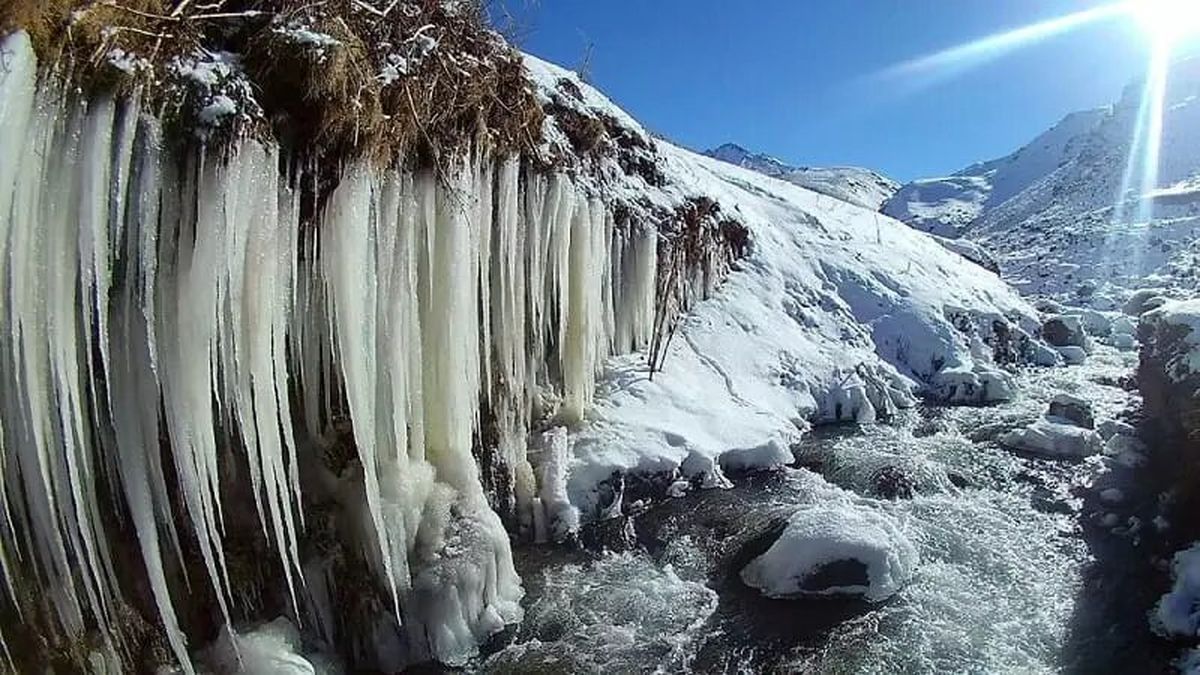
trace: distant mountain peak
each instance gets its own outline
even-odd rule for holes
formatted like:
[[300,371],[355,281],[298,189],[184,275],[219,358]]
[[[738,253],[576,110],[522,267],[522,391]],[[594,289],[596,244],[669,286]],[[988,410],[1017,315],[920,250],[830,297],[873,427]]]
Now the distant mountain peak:
[[780,179],[810,190],[872,210],[879,210],[886,201],[891,198],[900,187],[899,183],[868,169],[856,167],[833,167],[825,168],[792,166],[770,155],[753,152],[736,143],[728,142],[703,152],[706,156],[772,177]]

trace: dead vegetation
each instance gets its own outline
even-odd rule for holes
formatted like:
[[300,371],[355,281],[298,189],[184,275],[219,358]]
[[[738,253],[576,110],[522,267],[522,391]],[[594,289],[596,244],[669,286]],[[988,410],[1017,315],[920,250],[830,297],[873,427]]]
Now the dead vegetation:
[[749,230],[738,220],[722,213],[719,203],[708,197],[693,197],[677,207],[660,231],[654,329],[648,356],[648,363],[651,376],[661,369],[680,319],[696,302],[708,298],[739,260],[749,254],[751,247]]
[[[540,141],[543,114],[516,51],[488,27],[482,3],[471,0],[450,3],[434,0],[93,0],[10,0],[0,8],[0,33],[26,28],[42,63],[85,92],[139,93],[167,119],[211,142],[211,137],[255,135],[270,129],[277,138],[320,159],[340,160],[361,156],[388,163],[402,156],[429,163],[476,144],[498,150],[531,153]],[[221,81],[213,83],[214,63]]]
[[[604,112],[591,109],[587,104],[580,85],[570,78],[558,78],[551,99],[544,107],[546,114],[552,118],[570,145],[570,153],[577,160],[594,167],[605,159],[612,158],[626,176],[640,176],[649,186],[662,186],[666,182],[658,165],[656,149],[653,140],[638,131],[623,124],[611,115]],[[570,163],[565,155],[567,148],[561,148],[556,163]]]

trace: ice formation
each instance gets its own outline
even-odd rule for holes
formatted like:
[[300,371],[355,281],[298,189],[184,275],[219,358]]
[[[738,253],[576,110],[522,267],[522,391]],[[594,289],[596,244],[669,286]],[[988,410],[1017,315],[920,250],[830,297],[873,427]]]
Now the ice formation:
[[[339,583],[331,558],[303,551],[310,505],[323,500],[341,513],[336,534],[367,562],[387,601],[361,647],[363,661],[388,670],[427,658],[461,663],[485,637],[520,618],[520,587],[505,526],[532,528],[549,513],[570,528],[573,508],[565,498],[565,432],[552,433],[540,479],[527,457],[527,435],[537,420],[581,421],[591,401],[600,364],[610,353],[646,347],[654,327],[658,243],[655,231],[622,217],[566,175],[537,173],[517,160],[475,149],[441,174],[350,165],[321,205],[303,204],[298,163],[272,144],[245,140],[224,155],[200,149],[178,157],[165,147],[159,122],[133,100],[85,99],[38,78],[28,39],[18,32],[4,43],[8,68],[0,72],[0,286],[0,314],[8,327],[1,338],[0,563],[14,605],[35,585],[44,590],[55,632],[75,639],[94,629],[106,644],[119,642],[122,589],[113,565],[117,523],[131,525],[159,619],[177,662],[190,670],[188,639],[175,603],[186,590],[178,570],[194,570],[185,583],[208,586],[225,629],[232,631],[238,581],[226,544],[233,534],[261,537],[275,553],[279,593],[296,618],[330,640],[342,629],[330,604]],[[337,429],[348,418],[356,464],[340,472],[326,465]]]

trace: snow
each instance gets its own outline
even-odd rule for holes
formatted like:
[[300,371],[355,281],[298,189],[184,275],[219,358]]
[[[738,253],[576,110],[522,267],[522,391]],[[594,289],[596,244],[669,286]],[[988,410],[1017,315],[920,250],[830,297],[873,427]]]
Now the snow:
[[1172,571],[1173,585],[1171,591],[1163,595],[1152,614],[1152,623],[1157,631],[1166,636],[1178,636],[1192,638],[1200,637],[1200,543],[1176,553],[1172,563]]
[[[721,486],[717,471],[723,465],[747,468],[746,457],[769,468],[787,460],[785,452],[812,423],[852,420],[868,422],[914,404],[918,393],[953,402],[1000,401],[1013,395],[1010,377],[991,362],[992,323],[998,321],[1029,333],[1037,329],[1035,312],[997,277],[893,219],[791,184],[656,140],[667,185],[657,190],[638,185],[638,196],[670,207],[695,194],[710,195],[751,230],[752,250],[713,297],[698,304],[680,326],[661,371],[650,378],[640,357],[626,356],[607,361],[594,404],[586,409],[583,426],[573,432],[569,495],[585,520],[597,516],[598,485],[617,473],[672,474]],[[639,133],[642,129],[602,95],[566,71],[528,56],[525,63],[547,99],[562,78],[578,83],[586,110],[607,114]]]
[[[860,595],[872,602],[884,601],[899,591],[911,578],[919,562],[916,549],[890,517],[871,508],[835,503],[802,508],[790,517],[783,532],[767,551],[750,562],[740,573],[744,582],[771,598],[784,598],[808,595]],[[866,568],[867,584],[856,584],[846,580],[831,586],[812,587],[812,583],[823,567],[840,561],[857,561]]]
[[204,650],[201,657],[215,672],[282,675],[322,675],[330,671],[318,668],[300,652],[301,638],[298,629],[287,619],[282,617],[239,634],[224,627],[215,643]]
[[879,210],[884,202],[893,196],[900,187],[898,183],[875,172],[859,167],[842,167],[822,168],[790,166],[770,156],[752,153],[738,145],[728,143],[702,153],[707,156],[786,181],[810,190],[875,211]]

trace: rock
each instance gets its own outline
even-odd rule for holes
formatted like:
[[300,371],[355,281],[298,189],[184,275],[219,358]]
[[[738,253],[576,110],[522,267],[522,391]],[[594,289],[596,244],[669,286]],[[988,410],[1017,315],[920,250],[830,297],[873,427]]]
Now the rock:
[[1112,326],[1112,332],[1115,334],[1127,334],[1132,336],[1137,334],[1137,323],[1127,316],[1121,316],[1114,320]]
[[1125,314],[1132,316],[1140,316],[1151,310],[1159,307],[1169,300],[1161,289],[1142,289],[1132,294],[1124,305],[1122,309]]
[[579,530],[579,543],[588,550],[599,552],[607,551],[620,552],[634,550],[639,546],[633,517],[627,516],[619,516],[604,520],[592,521],[584,524]]
[[1075,426],[1042,419],[1024,429],[1013,430],[999,439],[1001,444],[1014,449],[1054,458],[1079,459],[1099,453],[1103,446],[1103,441],[1095,431]]
[[1113,333],[1108,339],[1108,344],[1113,347],[1121,350],[1128,351],[1134,350],[1137,346],[1137,342],[1133,335],[1124,333]]
[[1079,397],[1068,394],[1057,394],[1050,403],[1048,415],[1068,421],[1082,428],[1093,429],[1095,425],[1091,403]]
[[977,365],[973,371],[962,368],[945,369],[935,374],[932,379],[930,391],[934,398],[949,404],[984,404],[1011,400],[1015,395],[1015,385],[1011,376],[1002,371],[991,369]]
[[1118,456],[1124,453],[1132,452],[1140,455],[1146,451],[1146,446],[1140,439],[1135,436],[1119,434],[1121,435],[1114,435],[1106,441],[1104,449],[1105,454],[1111,456]]
[[887,466],[878,470],[872,475],[871,480],[874,493],[880,497],[887,499],[907,499],[914,496],[917,486],[916,480],[902,469],[894,466]]
[[1038,366],[1055,367],[1063,364],[1064,360],[1056,349],[1041,343],[1036,343],[1033,345],[1032,358],[1033,363]]
[[1075,346],[1063,346],[1055,348],[1067,365],[1081,365],[1085,363],[1087,359],[1087,351],[1081,347]]
[[800,509],[790,516],[782,532],[766,551],[749,562],[739,574],[745,584],[772,598],[842,595],[859,596],[871,602],[880,602],[892,596],[910,580],[918,563],[917,550],[890,517],[873,509],[845,500]]
[[1110,335],[1113,331],[1113,319],[1105,313],[1090,309],[1079,309],[1077,310],[1071,310],[1073,314],[1077,315],[1084,330],[1087,334],[1099,337],[1105,337]]
[[1079,317],[1074,315],[1054,315],[1049,317],[1043,322],[1042,331],[1043,338],[1051,345],[1057,347],[1077,346],[1086,349],[1089,344]]
[[952,485],[960,489],[965,489],[972,486],[971,480],[964,475],[955,471],[947,471],[947,478]]
[[1097,432],[1107,441],[1115,435],[1136,436],[1136,428],[1125,422],[1109,419],[1111,420],[1105,420],[1096,427]]

